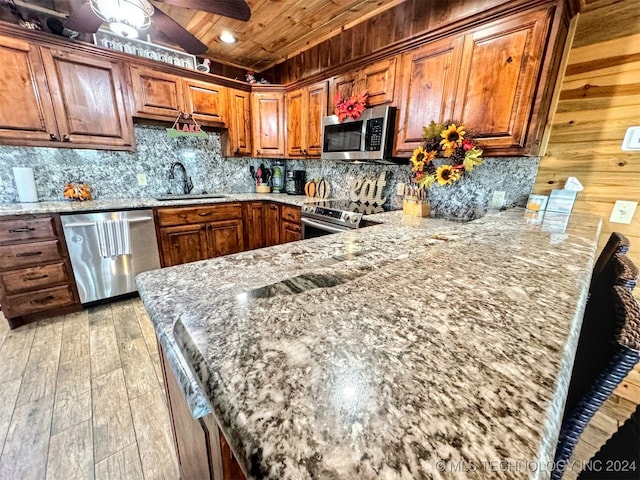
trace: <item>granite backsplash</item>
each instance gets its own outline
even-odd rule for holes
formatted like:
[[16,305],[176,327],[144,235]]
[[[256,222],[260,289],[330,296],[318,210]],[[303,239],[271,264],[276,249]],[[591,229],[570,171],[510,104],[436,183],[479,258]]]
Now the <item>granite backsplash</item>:
[[[168,139],[164,128],[146,125],[134,125],[138,152],[126,152],[27,147],[0,146],[0,203],[12,203],[18,201],[12,170],[14,166],[33,167],[39,200],[62,200],[63,187],[68,181],[89,183],[93,186],[95,198],[106,199],[152,197],[169,192],[181,193],[180,174],[173,181],[168,178],[171,162],[183,162],[194,185],[193,193],[210,192],[226,192],[243,193],[253,191],[254,185],[249,173],[249,166],[264,163],[267,167],[273,162],[268,159],[223,157],[219,133],[210,133],[206,139],[183,137]],[[486,158],[485,163],[453,188],[431,188],[432,209],[437,212],[441,203],[477,213],[486,209],[494,190],[505,190],[505,201],[508,206],[523,206],[534,184],[539,161],[538,157],[516,157],[512,158]],[[307,179],[324,177],[331,185],[333,199],[347,197],[350,189],[357,178],[378,177],[381,171],[387,171],[385,195],[390,202],[397,204],[402,200],[395,195],[397,183],[406,181],[410,174],[410,165],[375,165],[363,164],[353,165],[332,161],[310,160],[286,160],[286,169],[305,169]],[[141,173],[146,175],[148,185],[139,187],[136,176]]]

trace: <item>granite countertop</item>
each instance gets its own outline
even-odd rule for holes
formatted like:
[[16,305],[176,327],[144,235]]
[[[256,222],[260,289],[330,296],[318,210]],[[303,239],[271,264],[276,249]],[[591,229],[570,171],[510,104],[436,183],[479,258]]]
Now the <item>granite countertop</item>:
[[522,209],[514,209],[467,223],[404,217],[399,211],[374,216],[382,225],[144,273],[137,278],[140,293],[165,349],[192,375],[177,379],[186,393],[192,385],[204,396],[245,472],[251,477],[280,479],[467,478],[458,468],[476,469],[477,478],[545,478],[550,474],[546,462],[552,462],[600,229],[600,217],[573,213],[565,232],[550,233],[525,221]]
[[303,195],[273,194],[241,193],[221,193],[224,198],[195,198],[176,200],[158,200],[151,198],[109,199],[80,202],[76,201],[51,201],[32,203],[12,203],[0,204],[0,215],[38,214],[43,213],[75,213],[92,211],[119,210],[168,206],[183,206],[205,204],[224,203],[238,201],[267,200],[287,204],[301,206],[308,198]]

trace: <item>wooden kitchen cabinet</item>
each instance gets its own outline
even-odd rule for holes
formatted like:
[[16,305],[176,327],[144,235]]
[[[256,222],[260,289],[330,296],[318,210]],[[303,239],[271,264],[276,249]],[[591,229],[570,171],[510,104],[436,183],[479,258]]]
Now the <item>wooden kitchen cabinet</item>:
[[302,228],[300,219],[301,217],[301,209],[298,207],[287,205],[282,205],[281,210],[281,220],[280,243],[286,243],[303,239],[302,238]]
[[226,124],[227,112],[227,93],[225,87],[216,85],[206,82],[190,79],[184,79],[185,104],[187,112],[193,114],[195,119],[200,123],[221,124]]
[[270,203],[272,202],[266,204],[265,211],[265,246],[270,246],[280,244],[281,217],[280,213],[281,207],[276,203]]
[[284,94],[281,88],[264,91],[257,91],[251,93],[252,103],[253,145],[253,155],[259,157],[280,157],[285,155],[285,134],[284,121],[285,115],[284,108]]
[[223,135],[225,139],[225,150],[228,155],[249,156],[252,152],[251,113],[251,94],[249,92],[228,88],[228,116],[229,120],[227,123],[228,129]]
[[536,101],[536,89],[539,85],[542,65],[552,13],[552,9],[542,9],[513,16],[479,28],[465,36],[463,56],[457,97],[459,101],[455,108],[454,117],[460,120],[468,130],[472,130],[475,136],[485,149],[489,149],[494,154],[521,154],[527,142],[527,135]]
[[310,86],[298,89],[287,93],[285,97],[286,101],[287,149],[287,155],[293,157],[299,156],[312,157],[320,157],[322,149],[321,138],[322,118],[327,114],[328,100],[328,83],[324,81]]
[[23,215],[0,218],[0,304],[11,328],[15,328],[43,314],[47,315],[70,312],[81,308],[58,215]]
[[0,40],[0,61],[3,66],[0,72],[0,82],[3,86],[0,92],[0,140],[3,144],[84,148],[132,150],[134,144],[133,127],[125,103],[126,93],[122,65],[118,62],[77,53],[64,48],[40,47],[29,42],[2,36]]
[[410,156],[414,149],[423,144],[423,127],[434,121],[442,123],[453,117],[457,85],[462,57],[463,37],[459,36],[452,38],[446,38],[407,52],[402,56],[398,100],[398,113],[396,139],[394,156]]
[[373,63],[367,67],[350,72],[335,77],[331,80],[329,101],[333,105],[337,93],[343,98],[348,98],[357,94],[368,93],[367,104],[373,106],[393,103],[396,78],[396,71],[397,57],[390,57]]
[[134,116],[160,120],[175,121],[180,112],[185,111],[184,94],[184,89],[182,78],[176,75],[158,71],[145,67],[131,66],[130,70],[133,89]]
[[243,217],[241,204],[237,203],[174,208],[170,207],[157,209],[155,214],[161,255],[161,265],[165,267],[236,253],[244,250]]
[[246,242],[247,250],[266,247],[279,244],[280,240],[281,221],[280,220],[280,206],[272,202],[247,202],[245,205],[245,222]]

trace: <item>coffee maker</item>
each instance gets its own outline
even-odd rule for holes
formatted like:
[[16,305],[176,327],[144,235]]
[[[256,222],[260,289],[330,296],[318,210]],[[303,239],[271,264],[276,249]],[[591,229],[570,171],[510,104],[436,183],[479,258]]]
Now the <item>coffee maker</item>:
[[305,170],[286,170],[286,181],[285,186],[287,194],[296,195],[304,195],[305,177]]

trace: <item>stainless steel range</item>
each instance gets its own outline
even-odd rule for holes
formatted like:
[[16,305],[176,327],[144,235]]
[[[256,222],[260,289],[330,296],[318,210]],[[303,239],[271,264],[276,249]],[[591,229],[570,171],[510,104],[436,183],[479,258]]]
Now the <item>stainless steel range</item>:
[[303,238],[307,239],[334,233],[338,233],[377,224],[374,222],[363,220],[363,215],[369,215],[397,209],[399,208],[388,205],[380,205],[349,201],[350,200],[326,200],[317,202],[303,204],[301,211],[301,218],[303,233]]

